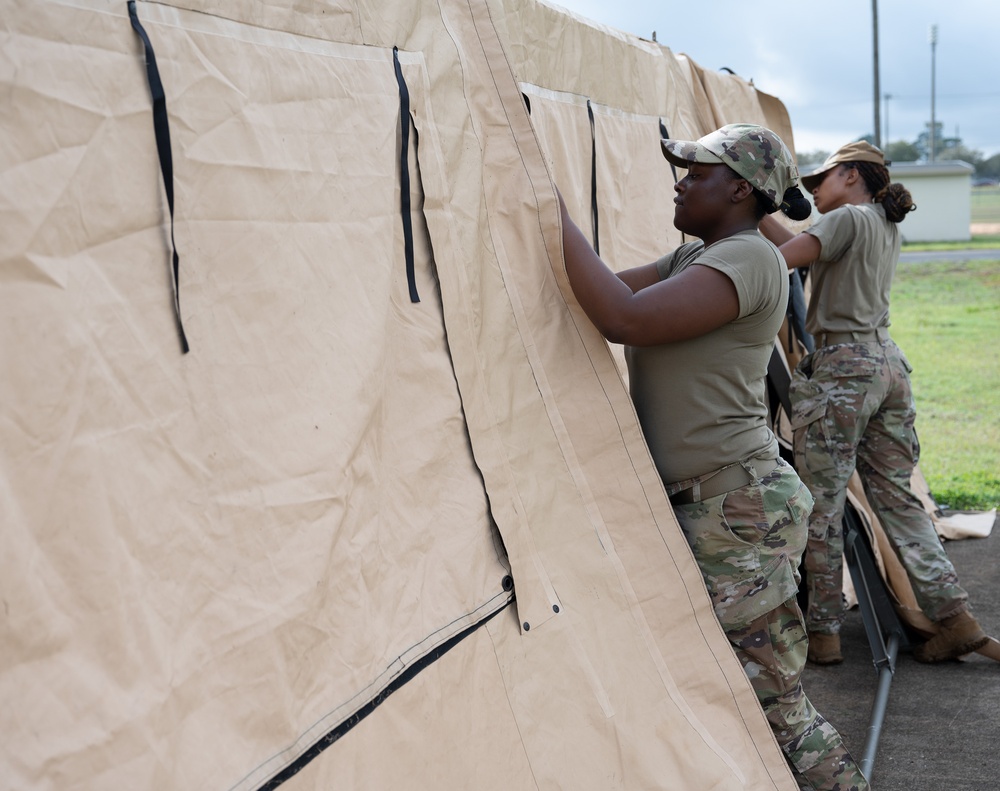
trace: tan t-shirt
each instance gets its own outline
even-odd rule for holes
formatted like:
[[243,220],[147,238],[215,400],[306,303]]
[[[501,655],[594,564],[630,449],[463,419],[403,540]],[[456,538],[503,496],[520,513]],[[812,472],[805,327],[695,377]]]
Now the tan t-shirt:
[[787,307],[788,271],[779,250],[756,231],[745,231],[706,247],[699,240],[682,246],[656,262],[661,279],[666,279],[694,265],[710,266],[729,277],[738,292],[740,311],[736,320],[698,338],[650,347],[626,347],[631,393],[645,436],[662,479],[667,484],[691,478],[746,458],[777,458],[778,443],[768,425],[765,386],[766,368]]
[[865,331],[890,325],[889,310],[890,289],[899,256],[901,241],[898,225],[887,220],[882,204],[844,205],[822,216],[805,231],[818,239],[821,246],[820,257],[809,267],[812,292],[807,312],[806,328],[813,336],[823,332]]

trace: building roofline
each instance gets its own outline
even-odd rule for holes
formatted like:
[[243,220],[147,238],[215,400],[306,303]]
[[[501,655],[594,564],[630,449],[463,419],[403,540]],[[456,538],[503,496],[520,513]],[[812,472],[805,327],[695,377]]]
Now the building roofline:
[[915,176],[924,175],[959,175],[964,174],[971,175],[975,170],[974,166],[962,160],[945,160],[931,163],[919,162],[904,162],[894,163],[889,166],[890,173],[894,176],[911,175]]

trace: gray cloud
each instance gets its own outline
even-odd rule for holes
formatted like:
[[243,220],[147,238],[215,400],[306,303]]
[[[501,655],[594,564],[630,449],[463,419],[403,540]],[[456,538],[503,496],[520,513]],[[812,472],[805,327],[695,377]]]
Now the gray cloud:
[[[784,102],[792,120],[797,150],[832,149],[874,130],[874,83],[871,0],[774,0],[761,7],[739,0],[705,0],[711,16],[704,22],[689,21],[689,5],[656,0],[564,0],[550,3],[597,22],[649,39],[655,29],[659,43],[687,54],[706,69],[728,68]],[[948,5],[924,0],[878,0],[881,133],[884,141],[888,119],[888,141],[915,140],[930,121],[932,68],[929,30],[936,23],[938,30],[934,69],[934,115],[948,136],[958,135],[966,146],[989,156],[1000,152],[1000,4],[994,0],[953,0]]]

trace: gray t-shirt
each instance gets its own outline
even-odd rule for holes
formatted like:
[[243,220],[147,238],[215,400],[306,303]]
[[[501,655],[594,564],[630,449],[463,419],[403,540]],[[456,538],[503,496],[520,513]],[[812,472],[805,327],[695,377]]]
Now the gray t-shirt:
[[805,232],[816,237],[822,246],[820,255],[810,268],[812,294],[807,312],[806,329],[814,335],[824,332],[864,331],[890,326],[889,309],[890,290],[900,251],[901,241],[898,225],[887,220],[882,204],[845,205],[819,217]]
[[765,392],[766,368],[787,307],[788,273],[784,259],[775,247],[755,230],[738,233],[706,248],[701,241],[685,244],[656,262],[661,279],[666,279],[694,265],[706,265],[727,275],[737,288],[740,309],[738,319],[698,338],[650,347],[625,347],[631,393],[645,436],[660,475],[666,484],[686,480],[746,458],[777,458],[779,445],[769,426]]

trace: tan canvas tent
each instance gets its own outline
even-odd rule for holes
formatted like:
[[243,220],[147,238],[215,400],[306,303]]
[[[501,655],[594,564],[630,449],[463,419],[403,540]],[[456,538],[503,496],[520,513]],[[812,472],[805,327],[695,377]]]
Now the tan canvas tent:
[[[717,620],[649,457],[613,354],[576,306],[563,273],[554,183],[560,184],[576,217],[596,216],[603,253],[622,267],[676,243],[666,212],[674,181],[656,143],[661,123],[675,134],[696,135],[730,119],[764,121],[792,140],[780,102],[733,76],[704,72],[690,59],[529,0],[351,0],[235,3],[201,0],[134,3],[104,0],[3,0],[0,125],[0,243],[2,622],[0,634],[0,777],[14,789],[193,788],[794,789],[795,785]],[[159,159],[148,55],[140,31],[148,40],[163,88],[172,167]]]

